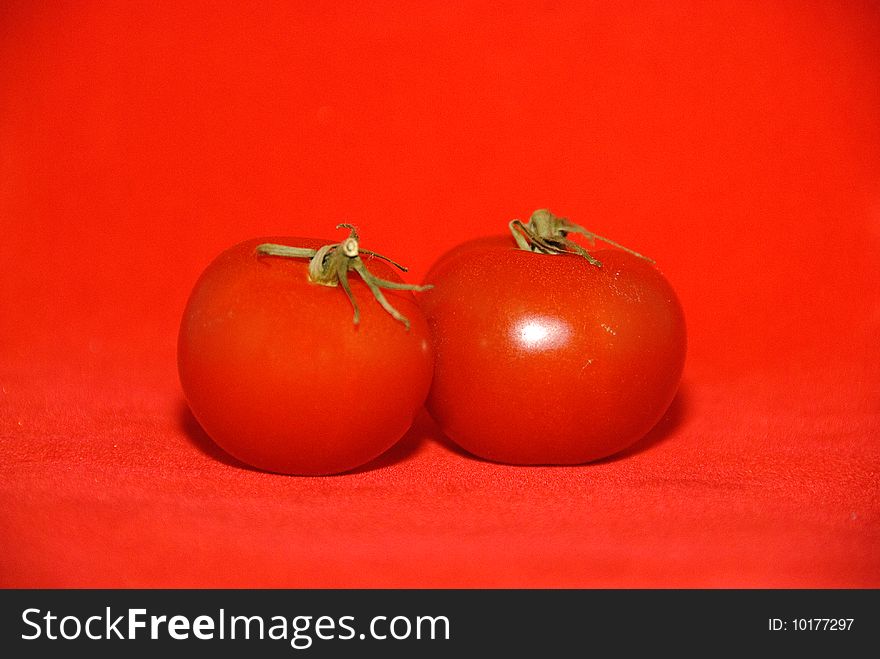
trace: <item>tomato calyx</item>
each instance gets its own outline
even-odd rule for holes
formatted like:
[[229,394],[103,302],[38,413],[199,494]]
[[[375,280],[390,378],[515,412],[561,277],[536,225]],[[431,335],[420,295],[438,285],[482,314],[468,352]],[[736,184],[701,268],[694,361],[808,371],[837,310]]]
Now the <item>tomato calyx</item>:
[[422,291],[430,289],[431,285],[414,285],[390,281],[377,277],[370,272],[359,255],[363,254],[383,260],[406,273],[406,267],[378,253],[361,248],[356,227],[350,224],[343,223],[336,226],[337,229],[344,228],[351,232],[343,242],[325,245],[317,250],[270,243],[264,243],[257,246],[256,251],[259,255],[309,259],[309,278],[313,283],[326,286],[341,286],[352,305],[354,311],[353,323],[358,326],[360,319],[359,307],[351,289],[348,277],[349,271],[355,271],[366,284],[379,304],[396,320],[401,322],[408,331],[410,327],[409,320],[390,304],[381,289]]
[[584,257],[592,266],[601,267],[602,263],[580,245],[568,238],[568,234],[575,233],[585,236],[591,245],[595,245],[598,240],[645,260],[653,264],[655,261],[614,241],[591,232],[579,225],[572,223],[566,218],[557,217],[547,209],[540,209],[533,212],[528,222],[524,223],[518,219],[511,220],[509,227],[519,249],[545,254],[574,254]]

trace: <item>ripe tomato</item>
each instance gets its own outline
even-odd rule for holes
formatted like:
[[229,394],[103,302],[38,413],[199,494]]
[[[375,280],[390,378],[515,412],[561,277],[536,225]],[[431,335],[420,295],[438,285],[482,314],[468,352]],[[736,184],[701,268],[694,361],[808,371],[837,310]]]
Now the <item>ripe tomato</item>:
[[659,421],[675,396],[683,369],[686,350],[686,334],[682,308],[672,287],[651,261],[624,249],[605,249],[592,252],[593,264],[569,246],[552,255],[523,249],[509,235],[484,238],[460,245],[441,258],[425,276],[434,288],[418,295],[430,326],[435,352],[435,374],[426,407],[448,437],[471,453],[490,460],[516,464],[580,464],[608,456],[633,444]]
[[[307,475],[339,473],[360,466],[387,450],[406,432],[428,393],[432,371],[432,354],[426,322],[410,290],[387,290],[387,302],[403,315],[399,321],[383,308],[361,276],[350,276],[346,282],[359,310],[358,324],[353,323],[353,309],[343,286],[319,285],[312,280],[309,261],[257,253],[258,246],[268,243],[318,250],[326,241],[289,237],[253,239],[229,248],[211,263],[198,280],[186,306],[178,338],[178,362],[181,385],[193,414],[210,437],[231,455],[252,466],[272,472]],[[366,256],[361,263],[388,285],[401,285],[401,278],[384,261]]]

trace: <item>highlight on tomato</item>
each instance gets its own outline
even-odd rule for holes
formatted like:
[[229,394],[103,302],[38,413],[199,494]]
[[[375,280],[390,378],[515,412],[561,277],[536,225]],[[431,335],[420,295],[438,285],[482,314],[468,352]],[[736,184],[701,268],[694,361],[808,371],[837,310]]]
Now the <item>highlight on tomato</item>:
[[405,434],[425,400],[432,375],[433,357],[426,320],[412,293],[425,288],[404,283],[396,271],[404,267],[361,247],[355,227],[343,223],[351,235],[337,244],[312,238],[274,237],[247,240],[221,253],[199,277],[185,307],[178,339],[178,368],[181,385],[191,411],[208,435],[231,456],[258,469],[286,474],[325,475],[351,471],[383,453]]
[[[620,452],[647,434],[663,416],[676,395],[686,358],[686,331],[683,310],[673,288],[652,260],[541,208],[526,222],[510,221],[508,234],[475,239],[451,249],[432,266],[425,278],[434,286],[417,296],[429,323],[435,354],[435,371],[426,407],[446,435],[465,450],[481,458],[504,463],[560,465],[588,463]],[[571,239],[579,233],[591,250]],[[592,250],[597,241],[608,247]]]

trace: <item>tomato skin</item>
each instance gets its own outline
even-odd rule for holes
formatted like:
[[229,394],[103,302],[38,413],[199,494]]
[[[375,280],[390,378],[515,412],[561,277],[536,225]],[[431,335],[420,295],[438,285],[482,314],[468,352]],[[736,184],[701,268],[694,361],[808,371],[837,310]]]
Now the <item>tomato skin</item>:
[[[317,285],[308,280],[308,260],[257,255],[256,246],[266,242],[314,249],[333,241],[291,237],[269,237],[245,241],[221,253],[200,276],[186,305],[178,338],[178,367],[182,390],[195,417],[215,443],[240,461],[266,471],[303,475],[324,475],[344,472],[362,465],[386,451],[404,435],[424,401],[431,383],[433,358],[426,321],[410,291],[384,290],[388,301],[411,321],[410,331],[383,310],[357,274],[350,272],[349,281],[361,313],[359,325],[353,325],[353,309],[342,288]],[[385,262],[364,256],[365,265],[378,277],[400,283],[401,279]]]
[[685,361],[686,333],[682,308],[669,282],[652,263],[617,248],[591,252],[603,265],[597,268],[578,255],[545,255],[517,249],[509,237],[496,236],[471,241],[451,250],[434,265],[424,280],[435,287],[418,295],[431,329],[436,361],[433,383],[427,401],[428,410],[448,437],[472,454],[493,461],[515,464],[580,464],[615,454],[639,440],[661,419],[677,392]]

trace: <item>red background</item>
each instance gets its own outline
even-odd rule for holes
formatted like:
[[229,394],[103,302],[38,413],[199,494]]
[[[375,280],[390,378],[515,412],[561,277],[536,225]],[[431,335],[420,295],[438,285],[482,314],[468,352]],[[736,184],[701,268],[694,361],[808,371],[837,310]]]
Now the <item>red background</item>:
[[[880,418],[880,249],[880,6],[875,2],[563,2],[2,3],[0,20],[0,586],[13,587],[880,587],[880,511],[878,489]],[[198,274],[219,251],[243,239],[274,233],[336,238],[335,223],[356,222],[365,246],[407,263],[415,283],[444,250],[469,237],[496,232],[542,206],[654,257],[679,292],[689,322],[689,355],[680,395],[659,427],[625,455],[573,468],[518,468],[476,460],[453,448],[423,413],[400,445],[353,474],[322,478],[283,477],[249,470],[215,448],[188,413],[177,381],[175,339],[183,305]]]

